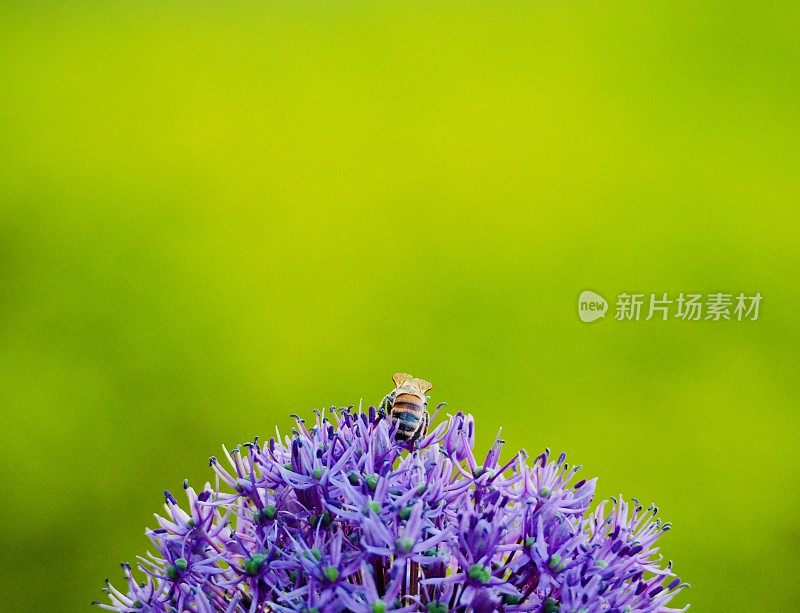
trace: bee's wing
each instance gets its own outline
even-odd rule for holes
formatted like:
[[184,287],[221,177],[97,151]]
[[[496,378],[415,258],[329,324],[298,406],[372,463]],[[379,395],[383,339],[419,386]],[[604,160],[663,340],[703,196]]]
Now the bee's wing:
[[432,383],[431,383],[423,379],[416,378],[415,380],[417,384],[420,391],[424,394],[428,392],[428,391],[432,389]]
[[392,378],[395,385],[398,388],[407,382],[412,380],[415,378],[411,375],[406,373],[394,373]]

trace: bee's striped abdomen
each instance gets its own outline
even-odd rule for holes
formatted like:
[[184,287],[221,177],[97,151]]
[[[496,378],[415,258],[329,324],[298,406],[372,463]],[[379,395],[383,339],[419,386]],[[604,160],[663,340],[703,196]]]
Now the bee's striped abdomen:
[[393,425],[398,427],[397,434],[397,438],[411,439],[420,428],[421,418],[423,412],[425,408],[425,404],[423,400],[417,396],[407,393],[401,393],[395,399],[391,411],[392,426]]

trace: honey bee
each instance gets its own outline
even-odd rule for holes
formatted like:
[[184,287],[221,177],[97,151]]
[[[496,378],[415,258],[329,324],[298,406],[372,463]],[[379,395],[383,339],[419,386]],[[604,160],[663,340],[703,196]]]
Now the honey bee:
[[426,434],[429,423],[429,415],[426,410],[427,404],[426,392],[432,389],[432,384],[425,380],[417,378],[405,373],[396,373],[392,376],[395,387],[383,400],[379,407],[379,415],[383,416],[390,415],[392,427],[397,425],[396,438],[405,441],[414,441]]

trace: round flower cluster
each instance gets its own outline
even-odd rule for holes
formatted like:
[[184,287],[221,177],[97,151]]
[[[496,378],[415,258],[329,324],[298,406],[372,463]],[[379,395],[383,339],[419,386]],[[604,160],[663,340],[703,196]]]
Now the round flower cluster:
[[566,465],[564,453],[553,460],[548,450],[530,461],[523,451],[501,465],[501,440],[497,439],[482,462],[473,456],[474,420],[459,412],[412,444],[396,440],[392,422],[370,410],[332,409],[309,427],[298,417],[291,436],[273,438],[263,447],[256,441],[224,453],[227,464],[211,459],[217,482],[198,493],[184,482],[188,505],[184,509],[167,490],[164,517],[157,516],[159,527],[146,532],[158,553],[138,558],[145,581],[136,581],[129,564],[122,564],[128,582],[124,589],[105,587],[111,604],[95,603],[106,610],[132,612],[353,612],[422,611],[526,611],[570,613],[679,611],[666,605],[686,585],[660,560],[656,540],[670,526],[657,519],[658,508],[618,499],[602,502],[589,512],[596,480],[574,480],[579,467]]

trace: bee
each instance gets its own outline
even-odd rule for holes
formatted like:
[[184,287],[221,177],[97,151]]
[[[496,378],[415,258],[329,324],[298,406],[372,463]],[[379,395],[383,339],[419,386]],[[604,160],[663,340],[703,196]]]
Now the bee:
[[399,440],[414,441],[426,434],[430,418],[426,410],[427,404],[426,392],[432,389],[432,384],[425,380],[417,378],[405,373],[396,373],[392,376],[395,387],[383,400],[379,407],[379,415],[384,416],[389,415],[392,426],[398,426],[395,437]]

